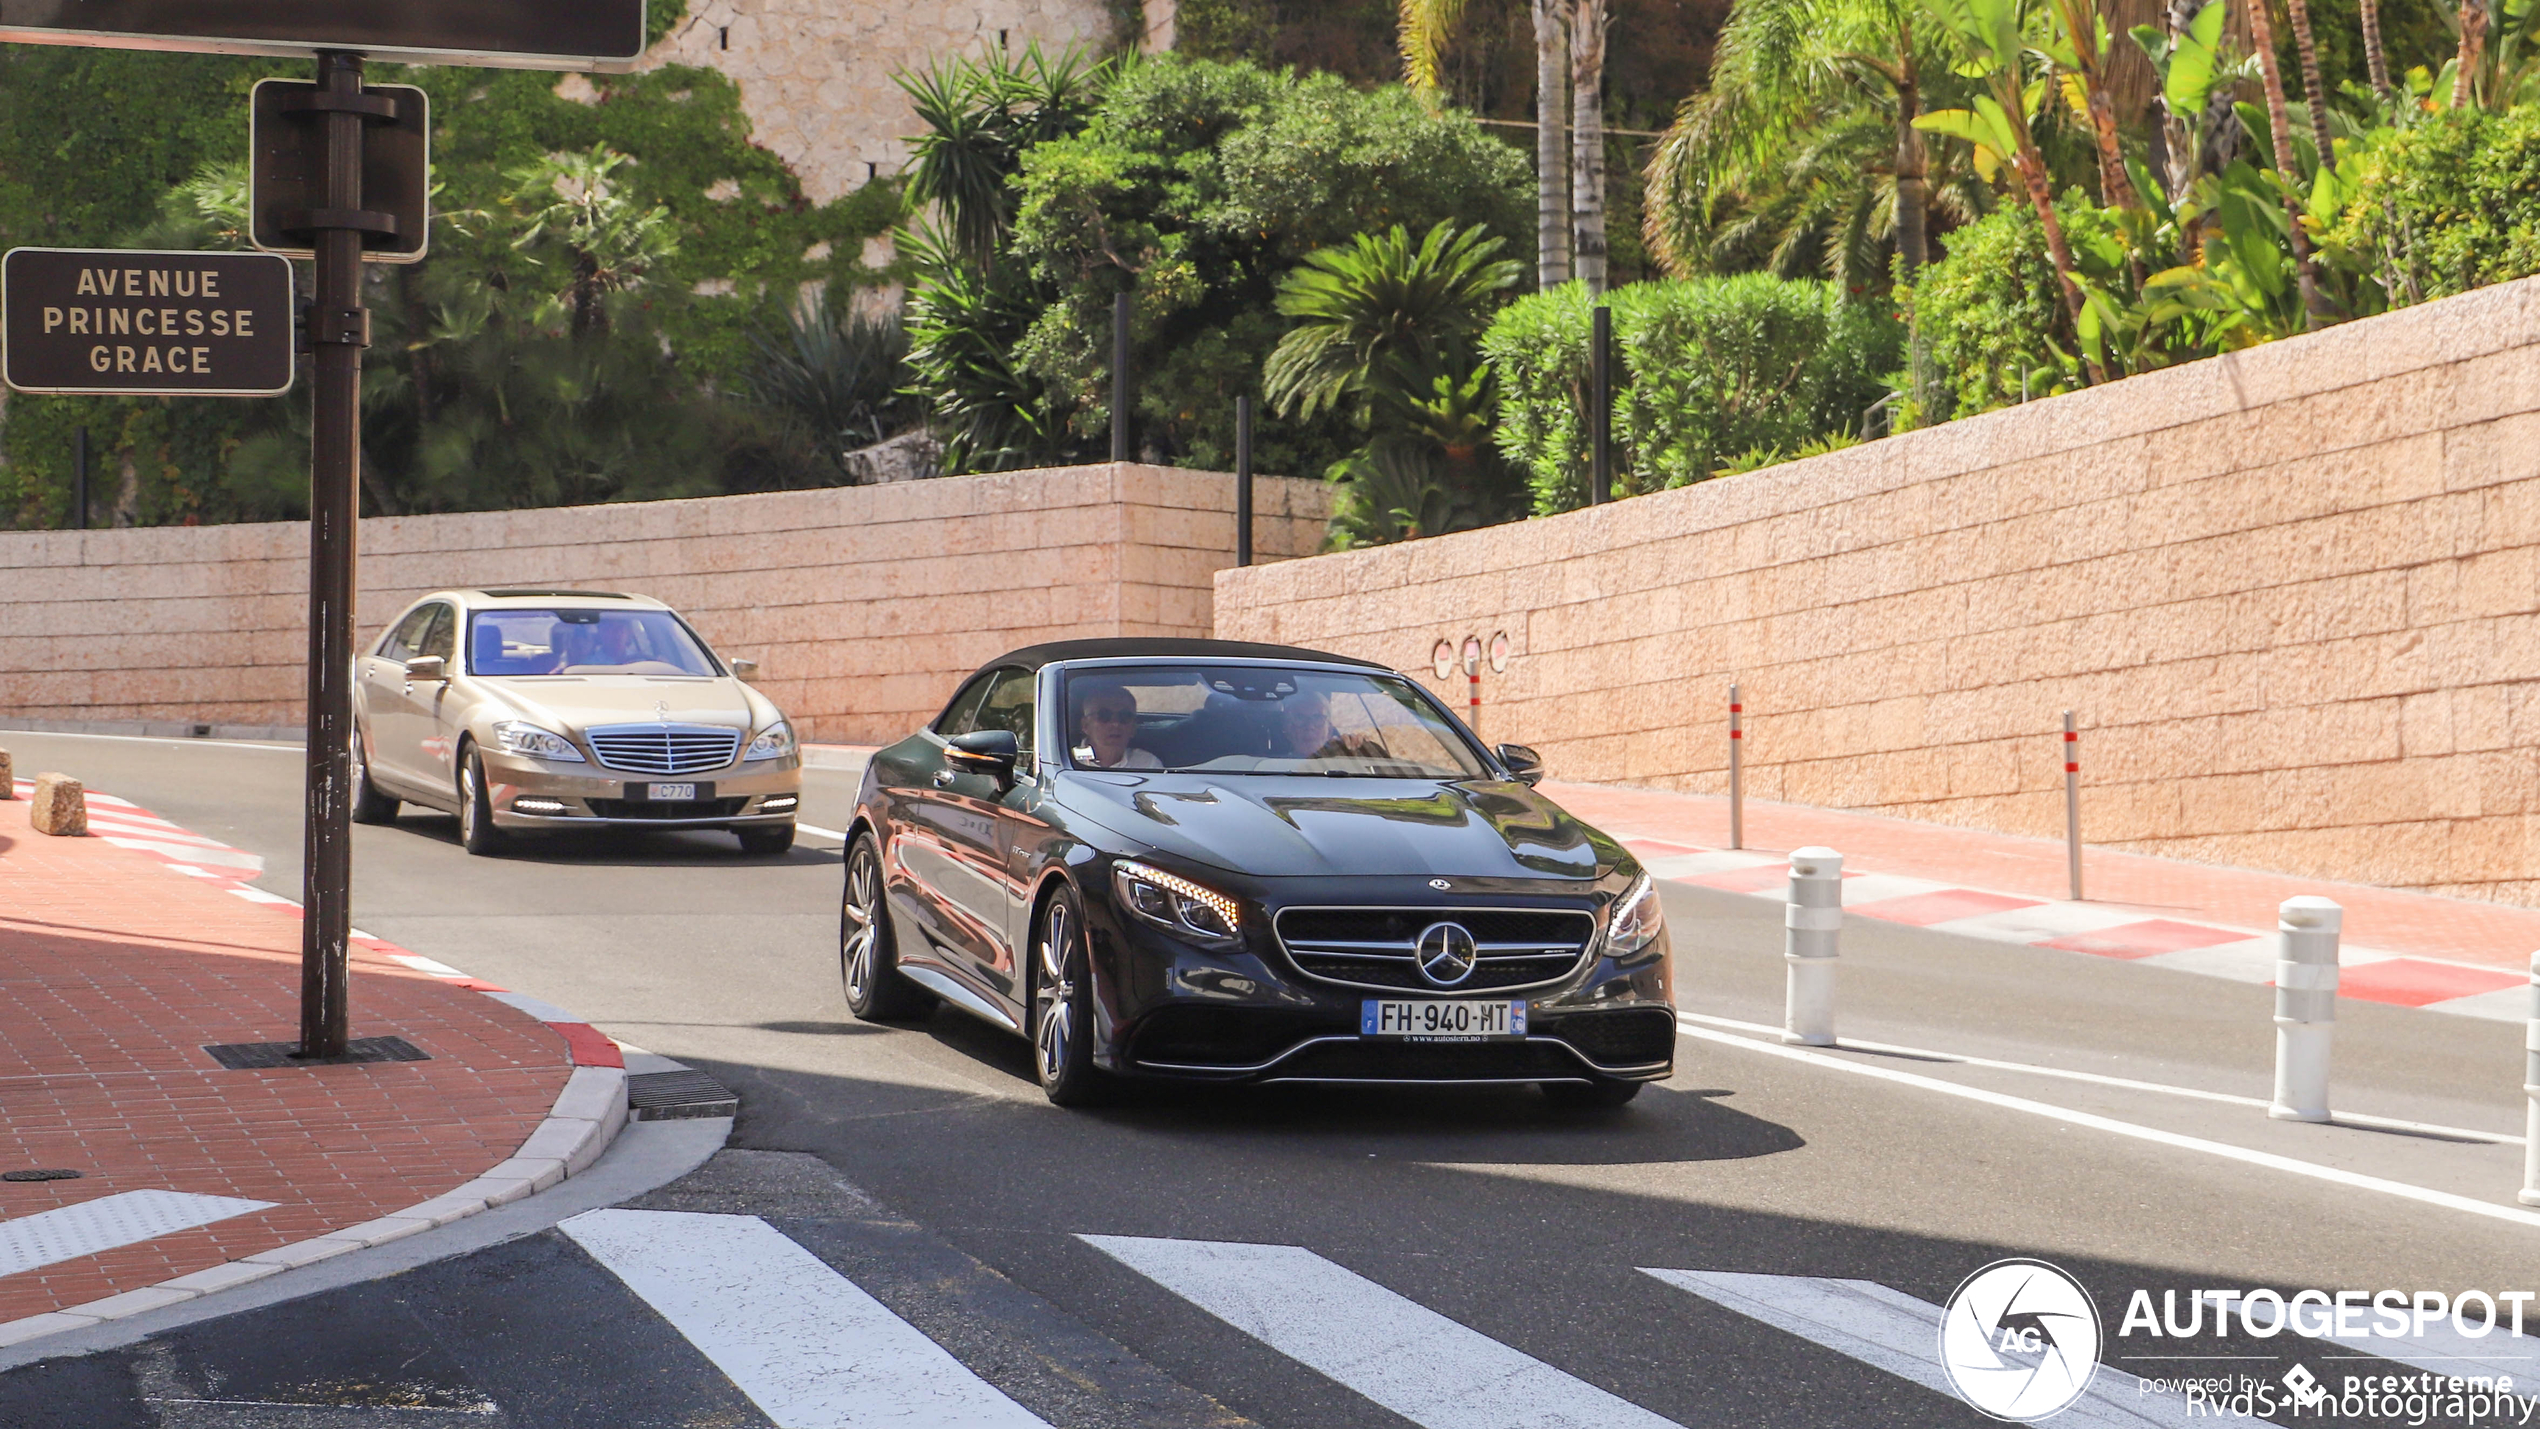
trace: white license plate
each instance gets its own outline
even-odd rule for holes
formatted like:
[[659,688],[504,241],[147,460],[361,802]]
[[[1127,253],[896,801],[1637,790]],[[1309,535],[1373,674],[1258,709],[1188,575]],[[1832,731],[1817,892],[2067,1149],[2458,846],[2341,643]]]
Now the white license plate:
[[697,784],[692,783],[652,783],[647,786],[647,796],[648,801],[667,802],[694,801],[697,797]]
[[1367,1037],[1430,1040],[1475,1040],[1524,1037],[1527,1031],[1527,1003],[1523,1001],[1433,1000],[1367,1000],[1362,1001],[1361,1034]]

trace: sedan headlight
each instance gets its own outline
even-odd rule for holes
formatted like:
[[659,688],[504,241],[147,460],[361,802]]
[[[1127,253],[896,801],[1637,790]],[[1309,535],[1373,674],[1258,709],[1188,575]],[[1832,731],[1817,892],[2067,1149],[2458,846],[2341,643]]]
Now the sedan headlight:
[[507,753],[563,762],[585,762],[583,754],[568,740],[558,734],[522,721],[506,720],[496,722],[492,728],[502,750]]
[[754,737],[743,757],[745,762],[775,758],[793,753],[796,747],[794,737],[787,723],[780,721]]
[[1642,873],[1616,904],[1608,923],[1607,955],[1617,958],[1626,958],[1646,950],[1664,934],[1663,912],[1654,882],[1647,873]]
[[1115,884],[1122,907],[1136,917],[1165,928],[1182,937],[1210,943],[1228,943],[1238,938],[1239,906],[1231,897],[1179,876],[1140,863],[1123,860],[1114,865]]

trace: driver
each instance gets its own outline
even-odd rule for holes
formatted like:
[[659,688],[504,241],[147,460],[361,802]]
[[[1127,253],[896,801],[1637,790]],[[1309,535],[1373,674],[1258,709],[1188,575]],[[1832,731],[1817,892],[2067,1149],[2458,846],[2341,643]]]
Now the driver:
[[1138,708],[1135,696],[1126,686],[1110,680],[1092,684],[1083,694],[1079,719],[1081,737],[1077,747],[1090,753],[1082,756],[1094,768],[1161,770],[1163,764],[1152,752],[1132,747],[1130,741],[1136,731]]
[[598,654],[590,663],[620,667],[632,665],[650,658],[642,647],[642,633],[634,621],[626,619],[604,619],[599,625]]

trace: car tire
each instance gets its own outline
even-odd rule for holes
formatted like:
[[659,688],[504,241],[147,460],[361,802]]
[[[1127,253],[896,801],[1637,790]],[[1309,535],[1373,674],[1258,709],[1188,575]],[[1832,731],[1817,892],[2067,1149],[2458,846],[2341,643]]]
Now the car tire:
[[352,744],[350,759],[351,796],[349,800],[350,817],[354,822],[375,825],[392,823],[396,817],[400,806],[400,800],[381,793],[370,778],[362,739],[357,732]]
[[1031,1035],[1036,1076],[1049,1102],[1062,1108],[1100,1104],[1116,1090],[1113,1079],[1094,1064],[1092,1056],[1093,994],[1084,916],[1075,889],[1062,884],[1046,902],[1035,924],[1031,955]]
[[780,826],[762,826],[746,827],[734,830],[744,856],[769,856],[780,855],[788,851],[795,841],[796,826],[789,822]]
[[909,982],[896,968],[895,949],[877,842],[869,832],[859,834],[849,850],[842,899],[839,972],[848,1009],[858,1020],[875,1022],[911,1019],[933,1010],[934,996]]
[[1645,1083],[1597,1076],[1589,1082],[1553,1082],[1540,1084],[1541,1091],[1555,1107],[1570,1110],[1614,1109],[1626,1105],[1638,1095]]
[[460,784],[460,832],[462,847],[471,855],[488,856],[500,853],[508,842],[506,835],[494,825],[491,815],[491,797],[480,755],[471,747],[465,753]]

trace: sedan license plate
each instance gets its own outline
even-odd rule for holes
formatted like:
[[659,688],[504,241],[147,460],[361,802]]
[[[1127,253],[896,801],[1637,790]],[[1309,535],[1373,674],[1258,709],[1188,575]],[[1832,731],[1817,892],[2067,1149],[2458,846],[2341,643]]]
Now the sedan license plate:
[[688,802],[698,799],[698,786],[692,783],[652,783],[646,786],[646,799],[655,802]]
[[1380,1038],[1401,1038],[1426,1041],[1469,1041],[1523,1038],[1527,1031],[1527,1005],[1526,1001],[1428,1000],[1367,1000],[1362,1001],[1361,1036]]

